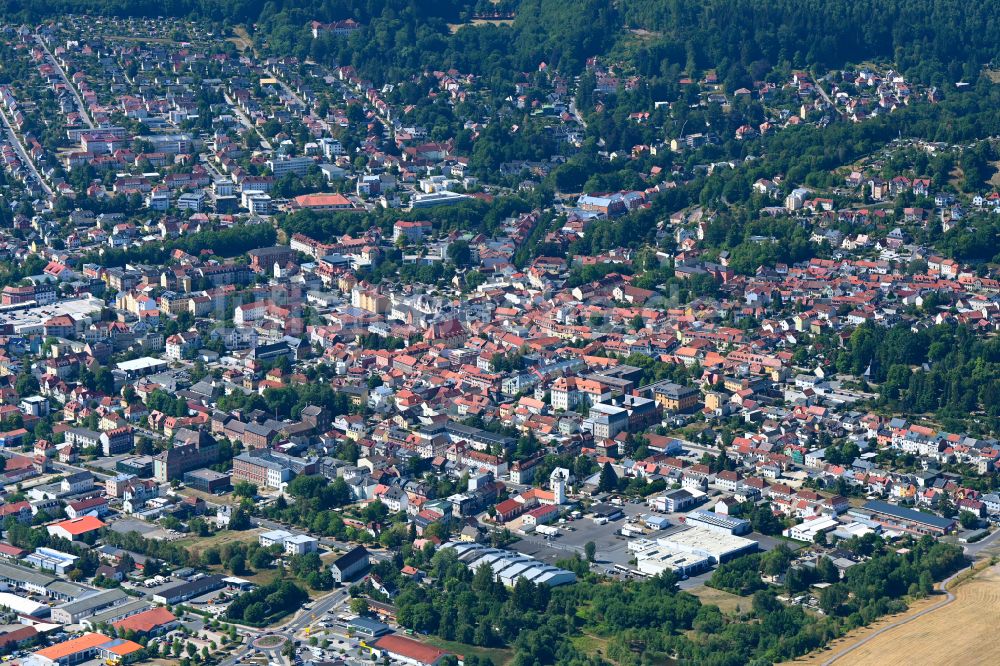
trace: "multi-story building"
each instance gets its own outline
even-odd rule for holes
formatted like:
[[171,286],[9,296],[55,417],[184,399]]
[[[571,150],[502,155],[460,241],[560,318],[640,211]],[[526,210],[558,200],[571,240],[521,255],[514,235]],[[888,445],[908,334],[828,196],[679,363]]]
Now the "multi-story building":
[[65,442],[72,445],[78,449],[95,448],[101,444],[101,433],[84,428],[73,428],[66,431],[64,436]]
[[234,483],[240,481],[247,481],[261,488],[280,488],[298,474],[314,474],[318,468],[316,459],[308,460],[287,455],[268,449],[255,449],[234,457],[232,479]]
[[627,430],[629,423],[628,409],[609,404],[599,403],[591,406],[588,419],[583,422],[584,429],[592,432],[595,439],[605,439],[612,438],[620,432]]
[[654,385],[654,399],[664,410],[676,412],[686,412],[697,406],[699,392],[694,388],[670,382],[665,382]]
[[134,446],[134,434],[131,426],[126,425],[106,431],[100,435],[100,441],[104,456],[117,455],[131,451]]
[[308,171],[315,163],[313,157],[289,157],[281,159],[273,159],[267,161],[267,166],[276,178],[280,178],[288,174],[300,175],[305,175]]
[[166,483],[174,479],[180,480],[185,472],[200,468],[217,461],[219,449],[218,444],[202,432],[194,440],[179,444],[159,454],[154,457],[154,478],[161,483]]

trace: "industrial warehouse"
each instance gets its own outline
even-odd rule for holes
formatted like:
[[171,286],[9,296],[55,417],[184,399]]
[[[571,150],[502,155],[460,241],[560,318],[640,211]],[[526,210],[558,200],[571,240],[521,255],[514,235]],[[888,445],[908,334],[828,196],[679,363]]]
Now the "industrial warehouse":
[[654,540],[638,539],[630,542],[627,549],[635,555],[638,572],[653,576],[669,570],[682,578],[702,572],[714,565],[757,550],[758,546],[756,541],[731,534],[725,531],[698,526],[691,526]]
[[448,542],[441,547],[455,550],[458,560],[474,571],[483,566],[489,567],[497,580],[508,586],[512,586],[520,579],[526,579],[533,583],[546,585],[550,587],[576,582],[576,575],[572,572],[546,564],[532,557],[508,550],[498,549],[474,543]]

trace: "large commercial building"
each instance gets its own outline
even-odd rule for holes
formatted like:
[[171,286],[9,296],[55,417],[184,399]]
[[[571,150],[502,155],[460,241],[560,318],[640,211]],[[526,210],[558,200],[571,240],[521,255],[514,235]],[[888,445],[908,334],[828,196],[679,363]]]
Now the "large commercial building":
[[711,558],[702,554],[686,552],[680,552],[666,548],[654,541],[646,539],[637,539],[629,542],[627,549],[635,555],[638,570],[645,575],[655,576],[667,571],[671,571],[680,577],[684,577],[696,574],[706,570],[712,566]]
[[132,641],[121,639],[113,639],[100,633],[86,633],[76,638],[47,647],[32,654],[30,658],[32,662],[41,666],[66,666],[97,658],[108,664],[128,663],[142,654],[143,646]]
[[451,654],[444,650],[406,637],[394,635],[386,635],[371,644],[372,654],[378,659],[386,657],[394,661],[413,666],[436,666]]
[[51,614],[53,621],[65,624],[75,624],[84,618],[92,616],[108,608],[124,604],[131,598],[122,590],[118,588],[114,588],[95,593],[57,606],[52,609]]
[[56,523],[47,526],[47,530],[50,535],[72,541],[105,527],[105,523],[93,516],[82,516],[82,517],[66,520]]
[[7,592],[0,592],[0,607],[21,615],[37,617],[44,617],[48,615],[50,611],[49,606],[29,600],[30,599]]
[[196,440],[178,444],[154,457],[154,478],[161,483],[166,483],[174,479],[180,480],[186,472],[206,466],[217,461],[219,448],[218,444],[204,433],[200,433]]
[[150,602],[144,599],[138,599],[127,603],[110,607],[82,620],[81,624],[85,627],[93,630],[104,624],[111,624],[132,616],[148,611],[154,607]]
[[153,607],[142,612],[131,615],[123,619],[113,622],[112,626],[119,632],[133,631],[139,634],[157,635],[166,632],[178,625],[177,618],[168,609],[161,607]]
[[66,601],[81,598],[94,592],[94,588],[89,587],[54,577],[36,570],[0,562],[0,585],[5,585],[8,589],[46,596],[52,599]]
[[153,596],[153,601],[161,604],[170,605],[183,602],[195,597],[220,589],[225,586],[224,577],[214,574],[193,581],[180,583],[160,591]]
[[686,515],[684,521],[686,525],[702,527],[709,530],[727,534],[742,535],[752,531],[752,527],[749,521],[742,519],[709,511],[695,510]]
[[513,586],[521,578],[537,584],[544,584],[551,587],[576,582],[576,576],[573,572],[546,564],[532,557],[512,551],[493,548],[480,544],[463,542],[447,542],[440,547],[455,550],[458,560],[475,571],[484,566],[489,567],[496,579],[506,585]]
[[754,552],[758,549],[758,545],[755,541],[723,532],[714,531],[701,527],[690,527],[656,539],[657,544],[670,552],[691,554],[710,558],[713,563],[722,563],[748,553]]
[[872,500],[863,505],[860,509],[853,509],[848,513],[853,517],[872,522],[888,530],[911,533],[917,535],[926,535],[938,536],[946,534],[952,531],[956,524],[955,520],[902,507],[882,501]]
[[468,195],[458,193],[446,190],[425,194],[416,194],[411,198],[410,207],[412,209],[426,208],[439,206],[457,204],[470,199]]

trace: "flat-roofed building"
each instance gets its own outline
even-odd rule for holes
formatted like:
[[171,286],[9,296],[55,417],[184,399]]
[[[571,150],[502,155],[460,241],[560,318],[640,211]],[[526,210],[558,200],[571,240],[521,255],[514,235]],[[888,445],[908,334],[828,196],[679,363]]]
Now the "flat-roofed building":
[[214,574],[193,581],[180,583],[160,591],[153,596],[153,601],[160,604],[171,605],[220,589],[225,586],[224,577]]
[[818,534],[828,532],[836,529],[840,526],[840,522],[836,518],[830,517],[817,517],[786,529],[783,531],[783,535],[789,538],[801,541],[812,542]]
[[709,557],[713,563],[722,563],[744,554],[753,552],[758,549],[758,545],[755,541],[723,532],[714,531],[701,527],[690,527],[684,530],[673,533],[657,539],[657,544],[673,552],[687,553]]
[[687,514],[684,520],[687,525],[703,527],[703,528],[722,533],[739,535],[751,532],[752,528],[749,521],[742,519],[709,511],[696,510]]
[[134,615],[144,612],[154,607],[151,603],[144,599],[139,599],[106,609],[82,620],[81,624],[85,627],[93,630],[103,624],[111,624]]
[[130,598],[123,590],[116,588],[97,592],[79,599],[67,602],[53,608],[50,615],[54,621],[66,624],[77,624],[81,619],[89,617],[105,609],[127,603]]
[[43,571],[52,571],[58,574],[63,574],[72,569],[78,556],[44,547],[40,547],[25,558],[25,561]]
[[637,539],[628,543],[628,550],[633,553],[636,559],[636,566],[639,572],[649,576],[656,576],[666,571],[670,571],[681,577],[691,576],[709,569],[712,563],[711,557],[702,554],[686,552],[680,552],[664,547],[653,541],[646,539]]
[[231,487],[231,473],[218,472],[210,469],[199,469],[185,472],[183,479],[185,484],[190,488],[204,492],[214,493],[226,490]]
[[[938,536],[946,534],[955,529],[956,521],[951,519],[902,507],[878,500],[874,500],[866,502],[861,509],[870,520],[889,530],[894,530],[919,535],[926,535]],[[856,510],[849,513],[854,514]]]

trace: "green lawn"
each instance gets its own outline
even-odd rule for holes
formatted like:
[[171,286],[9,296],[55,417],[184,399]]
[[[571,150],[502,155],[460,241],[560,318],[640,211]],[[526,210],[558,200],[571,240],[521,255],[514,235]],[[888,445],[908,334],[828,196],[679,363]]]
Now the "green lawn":
[[451,652],[465,656],[476,656],[482,658],[488,658],[497,666],[501,666],[507,663],[512,659],[513,651],[509,649],[477,647],[453,641],[447,641],[434,636],[429,636],[415,635],[413,638]]
[[751,607],[752,599],[748,597],[743,597],[724,591],[701,585],[685,591],[691,594],[698,597],[704,605],[717,605],[722,612],[731,614],[736,612],[737,606],[743,611],[747,610]]
[[240,531],[221,530],[207,537],[187,536],[176,540],[172,543],[199,555],[212,546],[217,547],[230,542],[241,542],[245,543],[258,542],[259,534],[265,530],[255,528],[250,530]]
[[606,660],[607,646],[607,639],[589,634],[580,634],[582,635],[572,637],[571,641],[578,650],[589,655],[601,654]]

